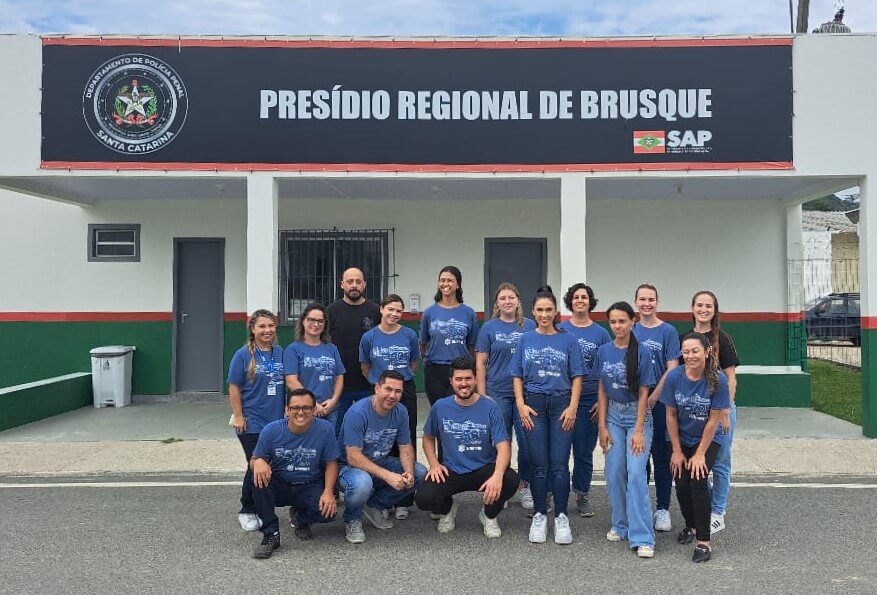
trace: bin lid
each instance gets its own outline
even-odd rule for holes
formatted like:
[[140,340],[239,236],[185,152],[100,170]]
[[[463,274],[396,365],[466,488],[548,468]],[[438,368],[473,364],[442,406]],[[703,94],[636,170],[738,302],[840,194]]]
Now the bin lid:
[[106,357],[123,356],[136,350],[136,346],[127,346],[117,345],[115,346],[104,346],[95,348],[90,351],[90,355],[94,357]]

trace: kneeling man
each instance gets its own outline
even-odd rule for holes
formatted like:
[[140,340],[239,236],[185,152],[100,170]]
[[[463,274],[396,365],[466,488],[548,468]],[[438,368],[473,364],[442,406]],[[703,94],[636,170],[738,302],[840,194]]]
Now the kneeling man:
[[[426,474],[426,468],[415,460],[416,456],[409,429],[407,409],[399,404],[403,391],[404,378],[398,371],[388,370],[381,374],[375,387],[375,393],[371,398],[358,401],[345,413],[340,438],[342,447],[341,460],[340,488],[344,491],[344,515],[346,538],[350,543],[362,543],[365,539],[361,518],[365,516],[377,529],[387,530],[394,526],[391,509],[411,494]],[[399,447],[399,457],[389,456],[395,441]]]
[[296,519],[295,535],[300,539],[312,539],[311,524],[330,522],[337,512],[334,491],[339,472],[339,450],[332,423],[314,416],[316,397],[306,389],[297,389],[290,392],[285,411],[287,417],[267,424],[261,432],[251,460],[254,486],[253,496],[256,510],[262,522],[263,539],[254,552],[254,558],[269,558],[275,549],[280,547],[279,522],[274,510],[276,506],[293,506]]
[[[458,504],[451,496],[466,491],[483,491],[483,507],[478,516],[488,538],[501,537],[501,531],[496,518],[508,500],[516,493],[519,480],[518,473],[509,468],[511,445],[499,406],[491,399],[476,392],[475,361],[464,356],[453,361],[450,366],[450,383],[454,394],[438,400],[432,407],[424,427],[423,447],[430,466],[425,480],[416,493],[416,504],[423,510],[429,510],[438,517],[438,532],[445,533],[454,530]],[[440,441],[444,455],[444,464],[439,462],[436,452],[436,440]]]

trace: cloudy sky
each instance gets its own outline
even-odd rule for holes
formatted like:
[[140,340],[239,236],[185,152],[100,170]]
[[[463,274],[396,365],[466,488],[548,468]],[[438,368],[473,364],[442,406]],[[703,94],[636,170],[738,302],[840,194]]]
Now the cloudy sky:
[[[287,35],[370,35],[515,36],[608,36],[627,35],[772,34],[789,32],[789,0],[347,0],[150,0],[143,2],[112,0],[0,0],[0,33],[158,34]],[[846,0],[846,23],[856,32],[877,32],[877,0]],[[833,17],[835,0],[811,0],[810,29]]]

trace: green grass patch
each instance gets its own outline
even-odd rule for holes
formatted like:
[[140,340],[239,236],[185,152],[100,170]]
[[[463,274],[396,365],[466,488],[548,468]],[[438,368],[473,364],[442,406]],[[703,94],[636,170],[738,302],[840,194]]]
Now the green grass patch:
[[862,426],[862,388],[861,371],[829,362],[811,359],[809,363],[809,371],[811,375],[812,391],[811,405],[813,409]]

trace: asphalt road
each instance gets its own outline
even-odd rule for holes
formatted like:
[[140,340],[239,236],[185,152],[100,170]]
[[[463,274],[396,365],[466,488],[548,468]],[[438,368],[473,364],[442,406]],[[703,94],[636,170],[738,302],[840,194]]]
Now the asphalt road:
[[[456,532],[440,536],[426,513],[418,512],[385,533],[366,525],[367,542],[353,547],[344,540],[342,522],[315,527],[313,542],[297,542],[288,526],[282,528],[283,547],[269,560],[250,559],[259,534],[241,532],[236,519],[237,488],[226,485],[159,487],[0,487],[0,592],[131,593],[278,592],[311,593],[456,593],[607,592],[642,593],[694,592],[805,593],[874,593],[877,589],[877,490],[873,479],[824,479],[833,482],[868,484],[870,489],[818,488],[805,484],[788,487],[735,487],[726,530],[714,538],[714,558],[704,565],[690,562],[691,547],[674,543],[681,519],[675,501],[672,507],[674,532],[658,534],[657,553],[653,560],[640,560],[621,543],[609,543],[603,538],[610,525],[604,487],[595,487],[593,497],[598,514],[589,520],[573,516],[574,544],[566,546],[529,544],[526,539],[529,522],[516,502],[500,516],[503,538],[489,541],[481,533],[474,494],[463,496]],[[232,478],[148,478],[138,475],[96,481],[211,480]]]

